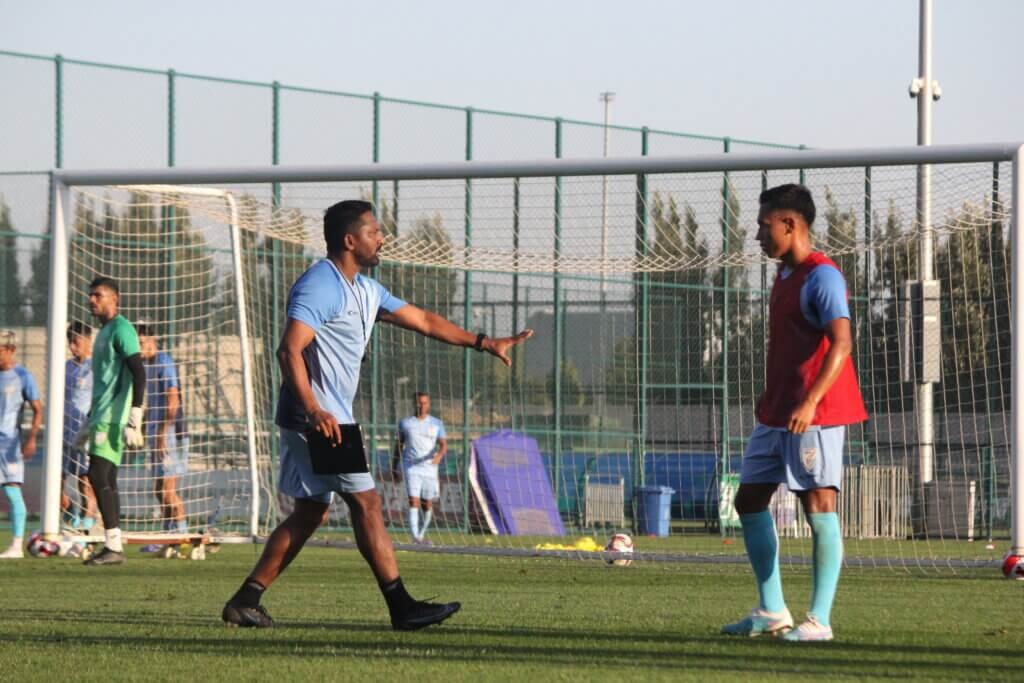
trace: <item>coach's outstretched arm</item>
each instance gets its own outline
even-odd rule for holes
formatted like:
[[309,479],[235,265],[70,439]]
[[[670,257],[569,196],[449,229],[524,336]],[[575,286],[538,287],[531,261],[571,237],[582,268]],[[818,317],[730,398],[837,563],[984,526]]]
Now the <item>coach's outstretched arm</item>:
[[[429,312],[408,303],[392,313],[382,311],[379,315],[380,320],[456,346],[477,348],[478,335],[462,328],[436,313]],[[524,341],[533,335],[533,329],[526,329],[511,337],[496,338],[482,337],[478,350],[485,351],[499,358],[506,366],[511,367],[512,362],[506,353],[514,346]]]

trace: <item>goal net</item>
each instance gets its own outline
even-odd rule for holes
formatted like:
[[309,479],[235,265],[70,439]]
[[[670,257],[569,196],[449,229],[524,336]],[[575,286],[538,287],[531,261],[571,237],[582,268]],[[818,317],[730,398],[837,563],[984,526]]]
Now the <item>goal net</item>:
[[[164,362],[173,362],[188,443],[187,463],[177,482],[188,527],[243,537],[265,534],[291,507],[274,487],[279,449],[273,415],[281,379],[274,352],[283,328],[289,286],[324,253],[322,211],[341,199],[370,199],[387,236],[381,263],[370,274],[398,297],[493,337],[530,327],[536,335],[514,351],[511,370],[489,355],[449,346],[388,325],[376,325],[364,359],[355,408],[392,537],[403,547],[422,548],[410,534],[406,483],[393,466],[397,422],[413,414],[416,393],[427,392],[448,440],[427,537],[433,550],[609,559],[599,551],[615,531],[634,534],[638,560],[736,559],[744,552],[732,503],[757,398],[764,386],[769,293],[777,266],[762,255],[755,238],[759,192],[772,185],[804,181],[816,198],[814,244],[838,263],[847,280],[855,341],[854,362],[871,419],[847,430],[840,512],[848,563],[897,568],[951,568],[995,563],[1008,548],[1016,507],[1010,495],[1012,466],[1010,255],[1012,148],[956,149],[930,168],[930,221],[924,224],[916,201],[919,173],[909,150],[723,158],[637,160],[626,170],[598,162],[483,165],[273,170],[244,175],[122,174],[106,185],[76,183],[71,173],[65,213],[69,235],[68,320],[88,320],[86,285],[96,275],[115,277],[121,285],[123,314],[149,329]],[[173,521],[154,493],[159,470],[151,446],[127,456],[121,475],[125,529],[158,533]],[[772,504],[786,559],[809,561],[810,532],[794,494],[781,489]],[[345,504],[337,499],[318,539],[343,546],[353,541]],[[150,408],[145,418],[157,429],[166,415]],[[78,495],[71,477],[64,490]]]

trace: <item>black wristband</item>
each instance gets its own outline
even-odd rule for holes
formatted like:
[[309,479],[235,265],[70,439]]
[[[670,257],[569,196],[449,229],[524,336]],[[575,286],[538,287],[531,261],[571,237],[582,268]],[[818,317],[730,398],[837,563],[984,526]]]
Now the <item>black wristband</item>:
[[477,336],[475,341],[473,347],[476,351],[481,352],[483,351],[483,341],[486,339],[487,335],[481,332]]

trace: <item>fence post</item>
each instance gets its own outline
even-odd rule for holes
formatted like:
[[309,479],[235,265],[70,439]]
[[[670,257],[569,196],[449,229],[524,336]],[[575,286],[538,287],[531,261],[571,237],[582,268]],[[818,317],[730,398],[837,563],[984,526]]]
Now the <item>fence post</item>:
[[[647,410],[648,392],[648,356],[650,312],[649,303],[650,276],[646,271],[639,274],[637,304],[637,327],[636,350],[638,381],[638,400],[636,417],[637,453],[634,464],[633,479],[634,488],[645,485],[645,463],[648,420]],[[635,239],[635,250],[639,261],[646,257],[648,248],[647,229],[648,182],[646,174],[638,174],[636,178]],[[649,151],[649,130],[644,126],[641,131],[641,156],[647,156]],[[635,513],[637,501],[633,495]],[[637,518],[634,513],[634,527]]]
[[[561,249],[561,196],[562,182],[561,177],[556,177],[554,191],[554,259],[553,290],[553,383],[554,436],[552,471],[553,486],[556,505],[560,511],[562,431],[563,423],[562,389],[563,343],[563,319],[564,315],[561,288],[560,261]],[[555,158],[562,158],[562,138],[563,122],[560,117],[555,119]]]
[[55,167],[60,169],[63,165],[63,58],[59,53],[54,57],[55,71]]
[[[469,471],[471,454],[470,435],[470,422],[472,379],[472,349],[463,348],[463,402],[462,449],[463,471],[468,476],[463,476],[463,512],[467,533],[470,527],[469,505],[470,493]],[[464,242],[466,253],[470,252],[472,241],[472,181],[466,177],[464,189]],[[471,271],[467,269],[464,273],[463,304],[463,325],[468,331],[472,325],[472,280]],[[465,110],[465,160],[470,161],[473,157],[473,108],[468,106]]]

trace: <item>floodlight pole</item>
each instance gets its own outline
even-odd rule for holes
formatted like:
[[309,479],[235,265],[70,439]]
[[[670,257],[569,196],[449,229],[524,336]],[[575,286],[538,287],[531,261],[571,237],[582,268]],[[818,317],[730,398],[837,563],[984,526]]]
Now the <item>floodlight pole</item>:
[[[909,91],[912,98],[917,97],[918,113],[917,145],[930,147],[932,140],[932,103],[941,96],[941,90],[932,77],[931,47],[932,43],[932,0],[920,0],[919,23],[919,74],[911,83]],[[920,230],[918,279],[921,284],[920,292],[922,297],[925,290],[924,283],[934,280],[934,239],[931,218],[931,165],[923,164],[917,168],[917,184],[916,213]],[[921,485],[934,480],[934,401],[933,384],[927,377],[921,377],[917,385],[919,478]],[[920,351],[924,353],[928,351],[927,345],[922,342]]]
[[[601,245],[601,303],[603,308],[607,298],[606,267],[608,252],[609,220],[609,177],[604,175],[602,186],[602,222]],[[611,118],[611,107],[615,96],[614,92],[607,91],[600,94],[600,100],[604,103],[603,136],[603,158],[608,158],[610,154],[611,132],[610,126]]]

